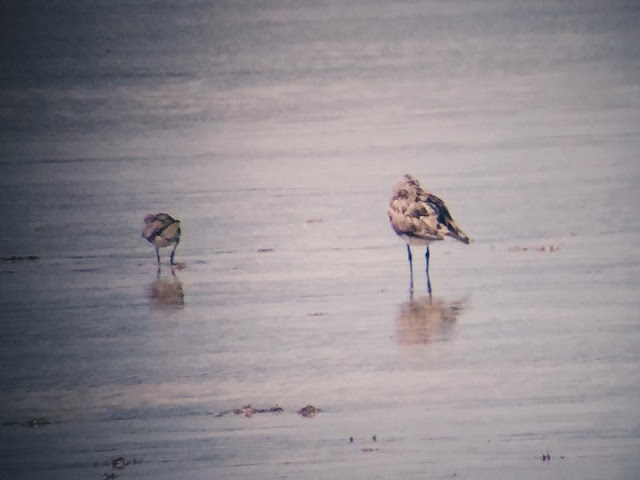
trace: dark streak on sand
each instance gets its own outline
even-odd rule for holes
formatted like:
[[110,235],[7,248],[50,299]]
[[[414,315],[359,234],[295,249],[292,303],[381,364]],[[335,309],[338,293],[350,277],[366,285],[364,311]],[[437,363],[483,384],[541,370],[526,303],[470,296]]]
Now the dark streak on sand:
[[52,424],[49,420],[43,417],[36,417],[25,420],[13,421],[7,421],[3,423],[3,426],[14,426],[27,428],[32,429],[38,428]]
[[34,255],[25,255],[27,256],[13,255],[15,256],[2,257],[2,261],[9,262],[28,261],[32,261],[37,260],[41,257]]

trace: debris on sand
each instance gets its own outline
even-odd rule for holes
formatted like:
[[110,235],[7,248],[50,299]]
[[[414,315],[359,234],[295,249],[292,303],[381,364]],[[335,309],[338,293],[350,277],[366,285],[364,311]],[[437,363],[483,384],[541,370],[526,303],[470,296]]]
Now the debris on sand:
[[283,409],[277,405],[275,405],[275,406],[264,409],[258,409],[254,410],[254,413],[274,413],[278,414],[283,412]]
[[117,458],[116,458],[111,461],[111,465],[113,469],[121,470],[125,468],[125,466],[129,466],[131,462],[126,460],[124,457],[119,457]]
[[[266,413],[279,414],[284,412],[283,408],[277,405],[277,404],[271,407],[265,408],[255,408],[249,404],[242,407],[232,409],[219,412],[215,417],[221,417],[232,413],[236,415],[243,415],[249,418],[256,414],[262,414]],[[321,409],[312,405],[307,405],[296,412],[303,417],[309,418],[313,417],[322,410]]]
[[308,405],[298,410],[297,413],[304,417],[309,418],[311,418],[321,411],[320,408],[316,407],[312,405]]
[[247,417],[251,417],[254,413],[254,409],[250,406],[252,405],[249,405],[239,408],[233,410],[233,413],[237,415],[244,415]]
[[526,251],[549,252],[554,252],[558,251],[560,247],[557,245],[544,245],[535,247],[531,247],[516,245],[508,247],[508,252],[522,252]]
[[[378,451],[379,449],[372,446],[368,446],[370,447],[364,447],[360,448],[361,451],[367,453],[375,451]],[[371,438],[370,437],[371,442],[376,443],[377,441],[377,434],[373,434]],[[350,436],[349,439],[349,443],[353,443],[356,439],[352,436]],[[362,438],[359,439],[362,440]]]
[[250,404],[242,407],[229,410],[223,411],[215,415],[217,417],[221,417],[228,414],[233,413],[236,415],[243,415],[247,417],[251,417],[255,414],[268,413],[273,413],[278,414],[283,412],[283,409],[276,404],[274,406],[266,408],[253,408]]
[[110,466],[112,470],[108,472],[103,473],[101,477],[102,480],[113,480],[120,475],[115,471],[122,471],[127,467],[141,462],[135,458],[131,459],[128,459],[122,456],[100,463],[95,462],[94,466],[97,467],[103,466],[108,468]]
[[32,429],[36,428],[40,428],[46,425],[50,425],[51,423],[49,420],[43,417],[35,417],[26,420],[14,421],[8,421],[3,423],[3,426],[15,426],[27,428]]

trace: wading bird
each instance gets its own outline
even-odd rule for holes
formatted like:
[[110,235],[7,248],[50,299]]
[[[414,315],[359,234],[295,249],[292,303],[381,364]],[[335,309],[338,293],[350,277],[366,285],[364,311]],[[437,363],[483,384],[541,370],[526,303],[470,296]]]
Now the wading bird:
[[142,237],[152,244],[156,251],[158,266],[160,269],[160,260],[159,249],[173,244],[173,248],[170,257],[170,265],[174,266],[174,259],[175,251],[179,243],[181,234],[180,221],[175,219],[166,213],[159,213],[157,214],[150,214],[146,216],[144,220],[145,226],[142,233]]
[[457,226],[444,202],[438,197],[424,190],[415,178],[406,174],[395,184],[387,213],[392,227],[396,234],[406,242],[408,258],[410,267],[410,292],[413,293],[413,271],[411,245],[426,246],[426,265],[427,291],[431,296],[431,285],[429,275],[429,244],[434,241],[444,240],[447,235],[468,245],[470,241],[469,237]]

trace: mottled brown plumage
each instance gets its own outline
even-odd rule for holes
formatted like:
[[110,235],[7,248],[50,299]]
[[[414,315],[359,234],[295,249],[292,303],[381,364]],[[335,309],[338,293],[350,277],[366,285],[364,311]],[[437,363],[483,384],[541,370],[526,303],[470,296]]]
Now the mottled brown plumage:
[[395,186],[388,210],[388,216],[394,231],[408,243],[416,245],[428,245],[431,241],[444,240],[445,236],[450,236],[466,244],[470,241],[466,234],[457,226],[444,202],[437,196],[422,189],[418,181],[410,175],[405,175]]
[[444,202],[437,196],[424,190],[416,179],[410,175],[404,175],[395,185],[387,213],[392,227],[396,234],[406,241],[411,273],[411,290],[413,290],[413,280],[412,257],[410,245],[422,245],[427,247],[426,253],[427,269],[427,288],[430,294],[431,289],[428,271],[429,253],[429,244],[434,241],[444,240],[447,235],[468,245],[470,238],[457,226]]
[[180,221],[165,213],[159,213],[157,214],[150,214],[146,216],[144,220],[145,226],[141,235],[155,247],[158,265],[160,267],[160,260],[159,249],[174,244],[170,258],[170,264],[174,266],[174,257],[176,248],[179,243],[181,234]]

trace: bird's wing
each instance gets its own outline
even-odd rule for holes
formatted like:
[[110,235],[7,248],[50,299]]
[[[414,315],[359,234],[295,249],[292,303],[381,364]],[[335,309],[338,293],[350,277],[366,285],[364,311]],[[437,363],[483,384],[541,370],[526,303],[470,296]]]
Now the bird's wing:
[[412,199],[402,198],[393,198],[389,207],[388,214],[393,229],[399,235],[404,235],[416,237],[428,240],[442,240],[446,234],[438,221],[439,213],[430,202],[424,201],[419,198]]
[[174,221],[165,227],[160,233],[161,237],[170,242],[174,242],[179,240],[181,232],[180,225],[180,221]]
[[424,203],[430,206],[430,207],[437,217],[437,224],[436,229],[443,235],[450,236],[464,243],[468,244],[470,240],[467,236],[456,224],[443,200],[435,195],[426,192],[422,192],[418,199],[420,203]]
[[163,223],[158,220],[154,220],[154,221],[147,223],[144,228],[142,233],[142,237],[151,242],[158,234],[158,233],[162,231],[163,227]]
[[146,224],[141,236],[150,241],[151,241],[156,237],[160,235],[167,240],[172,240],[177,236],[179,237],[180,230],[179,226],[180,222],[174,219],[169,214],[157,214],[152,221]]

